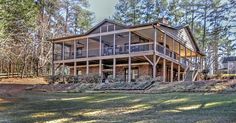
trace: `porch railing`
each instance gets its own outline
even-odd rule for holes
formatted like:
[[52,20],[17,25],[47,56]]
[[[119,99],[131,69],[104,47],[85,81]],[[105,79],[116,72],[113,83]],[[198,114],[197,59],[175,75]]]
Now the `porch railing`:
[[177,60],[179,60],[179,56],[181,56],[175,52],[170,50],[170,49],[164,47],[163,45],[157,44],[156,49],[156,51],[164,55],[169,57],[170,58]]
[[131,52],[137,52],[148,51],[153,50],[153,42],[148,42],[150,43],[142,43],[136,44],[132,44],[130,48],[131,50]]

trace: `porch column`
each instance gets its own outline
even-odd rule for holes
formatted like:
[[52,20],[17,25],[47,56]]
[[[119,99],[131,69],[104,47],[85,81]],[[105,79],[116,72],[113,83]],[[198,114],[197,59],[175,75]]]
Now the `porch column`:
[[76,41],[74,39],[74,59],[76,59],[76,50],[77,46],[76,45]]
[[155,30],[154,34],[155,32],[154,37],[154,44],[153,42],[154,46],[154,55],[157,51],[156,52],[157,47],[156,49],[157,45],[157,29],[155,29]]
[[179,51],[178,50],[179,55],[179,59],[178,60],[180,64],[181,54],[181,47],[180,43],[178,43]]
[[99,47],[99,56],[102,56],[102,38],[100,34]]
[[164,53],[166,56],[166,34],[164,34]]
[[[186,51],[186,47],[184,45],[185,50],[184,48],[185,52],[184,50],[185,54],[185,61],[184,59],[185,63],[186,67],[188,67],[187,64],[187,62]],[[183,77],[184,80],[186,73],[187,72],[182,73],[184,74]]]
[[115,79],[116,75],[116,58],[113,58],[113,79]]
[[[128,82],[131,82],[131,56],[129,56],[128,63]],[[131,33],[129,30],[129,55],[131,52]]]
[[89,42],[88,41],[89,39],[87,37],[86,46],[86,57],[88,58],[89,51],[88,50],[88,46]]
[[76,73],[76,62],[74,62],[74,76],[78,75]]
[[180,65],[178,65],[178,81],[180,81]]
[[115,50],[116,52],[115,48],[116,50],[116,45],[115,47],[116,41],[116,34],[114,34],[113,37],[113,55],[117,54],[116,53]]
[[99,63],[99,74],[101,77],[102,73],[102,60],[100,58]]
[[153,78],[156,78],[156,55],[154,53],[153,58]]
[[172,50],[171,48],[172,53],[172,57],[174,60],[174,52],[175,54],[174,48],[175,50],[174,45],[175,47],[174,42],[174,37],[172,40]]
[[166,59],[163,59],[163,82],[166,82]]
[[65,62],[63,60],[63,70],[62,68],[63,72],[63,82],[65,82],[65,77],[64,79],[65,73]]
[[129,47],[128,46],[129,50],[129,55],[131,52],[131,32],[129,30],[129,40],[128,45]]
[[89,72],[89,61],[86,61],[86,73],[88,76]]
[[62,59],[64,63],[65,58],[65,54],[64,49],[65,51],[64,43],[63,41],[62,48]]
[[128,82],[131,82],[131,57],[129,55],[129,59],[128,62],[129,60],[128,65]]
[[173,76],[174,78],[173,73],[173,62],[171,62],[171,82],[173,82]]
[[155,28],[154,37],[154,44],[153,42],[154,46],[154,50],[153,61],[153,78],[156,78],[156,64],[155,64],[157,59],[156,58],[156,53],[157,39],[157,31]]
[[64,81],[65,71],[65,61],[64,63],[65,56],[64,47],[65,49],[64,45],[64,41],[63,44],[63,55],[62,53],[63,59],[63,82],[66,82]]

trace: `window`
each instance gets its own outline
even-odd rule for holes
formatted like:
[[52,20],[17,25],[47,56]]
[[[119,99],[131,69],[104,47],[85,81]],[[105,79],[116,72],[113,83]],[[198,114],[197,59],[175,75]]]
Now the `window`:
[[82,48],[77,48],[76,51],[77,56],[81,56],[82,54]]
[[103,26],[101,28],[101,32],[107,32],[107,25]]
[[114,31],[114,25],[108,25],[108,31]]
[[[139,72],[138,68],[131,68],[131,80],[134,80],[138,78],[139,76]],[[128,68],[126,68],[125,71],[125,76],[127,77],[125,77],[127,81],[128,79]]]
[[82,71],[81,70],[77,70],[77,75],[82,75]]

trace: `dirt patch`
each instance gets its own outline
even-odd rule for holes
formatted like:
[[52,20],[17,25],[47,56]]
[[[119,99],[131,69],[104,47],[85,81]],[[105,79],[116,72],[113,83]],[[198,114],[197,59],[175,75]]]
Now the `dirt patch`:
[[25,85],[25,84],[29,85],[40,84],[48,84],[46,80],[44,80],[46,79],[42,77],[39,77],[35,78],[5,78],[0,81],[0,84],[21,84]]
[[7,98],[13,97],[13,96],[24,93],[26,88],[29,87],[33,86],[31,85],[16,84],[0,84],[0,97]]

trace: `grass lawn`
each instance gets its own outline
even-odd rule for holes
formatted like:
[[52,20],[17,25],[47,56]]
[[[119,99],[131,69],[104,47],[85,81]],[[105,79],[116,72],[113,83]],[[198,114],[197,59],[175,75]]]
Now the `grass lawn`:
[[86,122],[90,123],[95,122],[146,122],[158,122],[170,123],[174,122],[183,123],[188,123],[195,122],[200,123],[217,122],[221,123],[236,122],[236,93],[232,94],[214,94],[192,93],[180,93],[158,94],[133,94],[111,93],[85,94],[77,93],[25,93],[17,97],[17,99],[8,99],[0,98],[0,122],[21,122],[25,123],[32,122],[46,122],[50,123],[61,122]]

